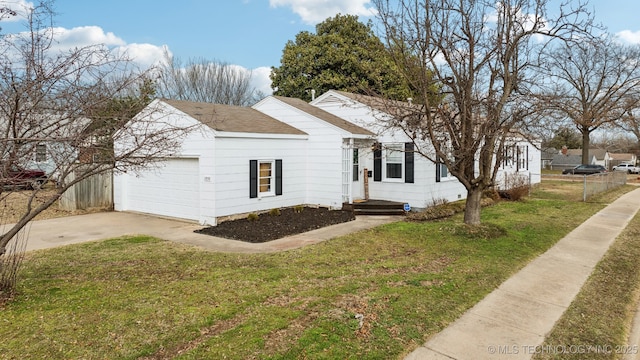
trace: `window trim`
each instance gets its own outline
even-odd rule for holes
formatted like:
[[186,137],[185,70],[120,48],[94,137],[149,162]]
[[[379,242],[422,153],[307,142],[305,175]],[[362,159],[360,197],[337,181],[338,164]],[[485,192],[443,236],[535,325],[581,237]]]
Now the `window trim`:
[[[283,159],[263,159],[257,160],[251,159],[249,162],[249,198],[253,199],[256,198],[260,199],[266,197],[283,195]],[[260,190],[260,173],[259,171],[260,165],[266,163],[271,163],[270,190],[262,192]]]
[[47,160],[47,148],[46,144],[36,144],[35,153],[35,162],[46,162]]
[[[268,160],[258,160],[257,164],[258,168],[257,180],[257,187],[258,185],[257,194],[258,198],[269,197],[276,195],[276,180],[275,182],[276,174],[276,162],[273,158]],[[269,172],[270,170],[270,175],[265,177],[261,176],[261,166],[265,164],[270,164]],[[262,179],[269,179],[269,190],[265,191],[261,191],[262,183]]]
[[[390,182],[404,182],[405,176],[405,170],[406,166],[405,161],[405,143],[388,143],[383,146],[383,157],[382,161],[383,175],[383,181]],[[400,164],[399,177],[389,177],[387,165],[389,164]],[[394,151],[398,153],[397,157],[398,157],[399,162],[388,162],[388,156],[390,151]]]
[[516,165],[517,170],[528,170],[528,146],[526,145],[519,145],[517,146],[518,156],[518,162],[517,167]]
[[[451,173],[446,164],[442,161],[440,157],[437,157],[435,165],[436,165],[436,182],[443,182],[451,181],[455,180],[455,178]],[[443,169],[446,174],[445,176],[441,175],[443,174]]]

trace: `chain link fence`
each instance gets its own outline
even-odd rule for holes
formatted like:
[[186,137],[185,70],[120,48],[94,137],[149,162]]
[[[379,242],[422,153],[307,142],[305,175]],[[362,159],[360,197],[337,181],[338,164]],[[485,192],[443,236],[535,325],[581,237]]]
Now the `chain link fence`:
[[583,190],[583,201],[587,201],[591,196],[619,186],[625,185],[627,180],[627,173],[622,171],[613,171],[611,172],[594,174],[592,175],[584,175]]

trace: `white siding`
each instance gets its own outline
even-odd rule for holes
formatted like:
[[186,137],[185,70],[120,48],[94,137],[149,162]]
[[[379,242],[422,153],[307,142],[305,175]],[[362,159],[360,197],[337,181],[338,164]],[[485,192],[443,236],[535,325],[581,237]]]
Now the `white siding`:
[[343,137],[349,137],[349,133],[309,114],[288,105],[273,97],[269,97],[254,106],[254,108],[276,119],[299,129],[309,134],[305,161],[306,165],[306,203],[337,208],[341,207],[342,201],[342,149]]
[[[423,208],[438,200],[455,201],[466,198],[466,191],[457,179],[445,179],[440,182],[436,182],[436,165],[418,154],[414,156],[414,183],[407,183],[384,179],[378,182],[369,177],[369,192],[370,198],[408,203],[414,208]],[[383,144],[394,143],[403,143],[411,140],[401,131],[385,128],[382,124],[386,115],[373,110],[369,107],[337,94],[331,94],[327,96],[321,96],[311,104],[353,123],[378,133],[378,141]],[[373,171],[373,152],[365,149],[365,151],[361,150],[360,156],[365,156],[366,160],[361,162],[360,167]]]
[[520,156],[524,159],[525,163],[524,166],[518,166],[513,160],[506,163],[503,161],[498,171],[496,178],[496,182],[500,188],[504,188],[509,182],[513,182],[514,175],[528,181],[532,184],[540,183],[541,179],[541,159],[540,142],[530,143],[529,141],[522,139],[514,139],[510,146],[520,147],[526,149]]
[[[156,119],[159,127],[169,124],[186,128],[192,127],[192,131],[183,139],[181,148],[171,157],[184,160],[179,166],[180,160],[174,161],[170,160],[166,163],[158,162],[158,168],[151,168],[137,172],[119,173],[114,174],[114,209],[118,211],[139,211],[148,213],[196,220],[200,223],[214,225],[216,221],[215,195],[213,179],[215,175],[215,141],[213,131],[194,120],[155,100],[150,106],[157,106],[156,111],[150,111],[151,116]],[[174,194],[180,198],[176,207],[181,209],[169,210],[170,204],[163,199],[165,191]],[[125,140],[115,144],[116,152],[120,149],[127,149],[128,145]],[[154,205],[145,206],[139,197],[143,194],[147,197],[144,201]],[[182,177],[175,172],[184,171],[189,172],[189,176]],[[182,200],[189,202],[191,210],[187,210]],[[197,195],[190,191],[197,188]],[[177,167],[188,167],[179,171]],[[192,168],[197,161],[197,168]]]
[[[305,203],[306,187],[306,139],[264,139],[232,137],[228,138],[218,137],[216,141],[216,151],[218,155],[216,161],[215,191],[216,195],[216,213],[218,217],[297,205]],[[283,179],[283,195],[256,198],[250,198],[249,169],[250,160],[277,160],[282,159]]]

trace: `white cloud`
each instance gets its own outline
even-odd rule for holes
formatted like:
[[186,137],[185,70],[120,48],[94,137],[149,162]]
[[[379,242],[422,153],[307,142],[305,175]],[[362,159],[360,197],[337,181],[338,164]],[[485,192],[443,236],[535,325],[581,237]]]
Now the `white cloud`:
[[16,16],[12,16],[4,15],[1,21],[6,22],[20,21],[26,19],[29,9],[34,9],[34,3],[23,0],[11,0],[13,1],[0,0],[0,9],[5,7],[16,12]]
[[266,95],[270,95],[274,92],[271,88],[271,80],[269,76],[271,72],[271,67],[260,67],[250,70],[242,66],[238,65],[230,64],[229,66],[234,70],[245,75],[250,74],[250,86],[256,90],[261,92]]
[[128,44],[117,48],[118,52],[125,54],[135,63],[143,69],[146,69],[159,64],[164,58],[165,46],[158,46],[151,44],[143,43],[145,44]]
[[[66,51],[76,48],[94,45],[102,45],[121,55],[126,55],[137,66],[142,69],[147,69],[163,61],[165,51],[172,53],[166,45],[159,46],[147,43],[128,43],[121,38],[110,32],[106,32],[101,28],[97,26],[85,26],[69,29],[58,27],[52,29],[54,36],[54,42],[50,50],[55,51]],[[261,67],[251,70],[239,65],[232,65],[240,71],[247,73],[251,72],[251,85],[257,90],[261,91],[267,95],[272,94],[270,75],[271,67]],[[15,35],[20,36],[28,35],[25,33]]]
[[[118,54],[126,55],[134,64],[143,69],[147,69],[162,60],[165,47],[146,43],[139,44],[137,43],[129,44],[124,40],[111,32],[106,32],[101,28],[97,26],[84,26],[70,29],[60,27],[56,27],[48,30],[53,32],[54,41],[50,49],[52,51],[66,51],[87,46],[102,45]],[[18,35],[21,36],[29,36],[25,32]]]
[[271,67],[259,67],[252,70],[251,84],[256,90],[260,91],[266,95],[270,95],[274,92],[271,87],[271,80],[269,76],[271,72]]
[[618,38],[622,40],[624,42],[634,44],[640,44],[640,31],[638,31],[634,32],[629,30],[626,30],[619,32],[616,34]]
[[126,42],[111,32],[105,33],[102,28],[95,26],[85,26],[71,29],[57,27],[52,29],[54,32],[54,36],[60,48],[65,48],[82,47],[97,44],[103,44],[108,47],[125,45]]
[[316,24],[339,13],[369,17],[377,14],[377,10],[373,7],[369,5],[371,0],[270,0],[270,6],[275,7],[288,6],[292,8],[293,12],[299,15],[305,23],[312,24]]

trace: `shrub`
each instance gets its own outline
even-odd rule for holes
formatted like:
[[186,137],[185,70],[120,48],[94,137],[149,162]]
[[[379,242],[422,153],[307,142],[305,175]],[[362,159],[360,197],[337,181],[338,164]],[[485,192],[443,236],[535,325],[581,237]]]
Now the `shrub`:
[[521,186],[517,187],[514,187],[507,190],[500,191],[500,197],[509,200],[516,201],[520,200],[525,197],[528,196],[529,192],[529,187],[527,186]]
[[504,183],[501,190],[498,191],[501,198],[509,200],[516,201],[520,200],[525,197],[529,195],[529,178],[520,174],[515,173],[513,174],[509,174],[505,176]]
[[300,213],[304,210],[304,206],[302,205],[298,205],[294,206],[294,212],[296,213]]
[[426,205],[427,208],[439,206],[442,206],[448,204],[449,202],[447,199],[443,198],[432,198],[431,202]]
[[247,219],[250,221],[254,221],[258,220],[259,217],[258,214],[254,213],[251,213],[247,215]]
[[498,191],[494,188],[492,188],[484,191],[483,196],[483,198],[487,198],[493,200],[493,201],[497,201],[500,199],[500,195]]
[[274,216],[280,216],[281,214],[281,210],[278,208],[274,208],[269,211],[269,215]]

